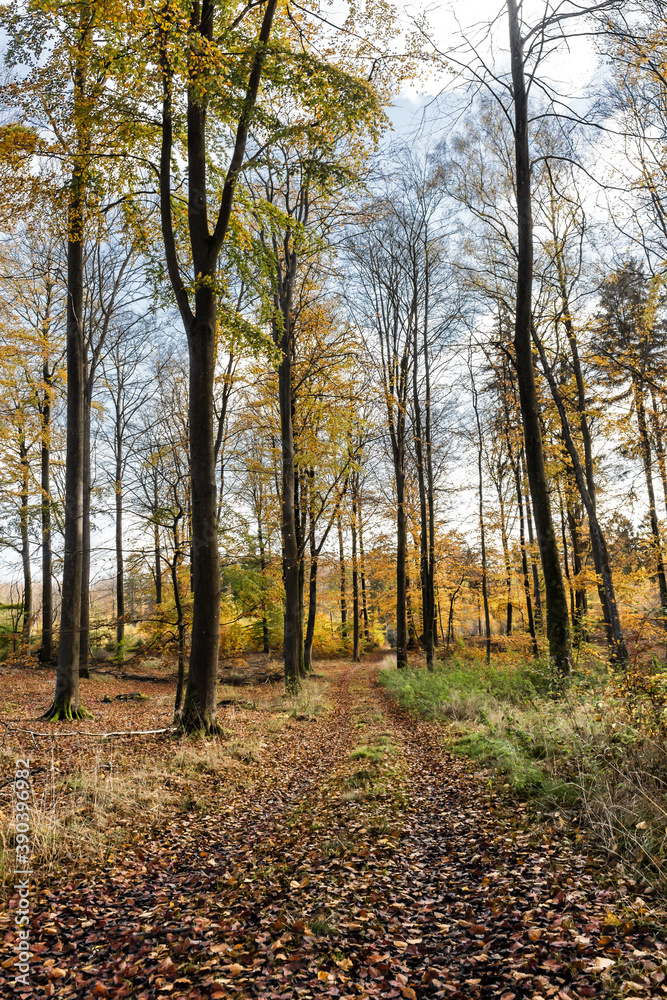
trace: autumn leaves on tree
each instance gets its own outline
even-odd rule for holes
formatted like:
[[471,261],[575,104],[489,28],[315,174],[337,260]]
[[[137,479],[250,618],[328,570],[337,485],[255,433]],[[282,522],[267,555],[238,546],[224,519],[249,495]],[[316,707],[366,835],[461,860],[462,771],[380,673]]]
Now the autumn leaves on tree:
[[[430,671],[459,635],[475,633],[490,659],[493,633],[535,655],[547,651],[557,687],[566,682],[574,644],[603,636],[614,665],[627,663],[633,613],[657,586],[659,626],[667,610],[663,501],[667,494],[664,393],[664,232],[662,154],[652,137],[664,114],[658,100],[665,23],[650,2],[632,16],[612,3],[553,7],[531,22],[521,4],[509,0],[473,46],[467,37],[444,52],[423,23],[405,50],[394,14],[381,3],[350,10],[337,27],[315,7],[277,2],[226,6],[212,0],[122,4],[89,2],[8,4],[2,16],[7,39],[0,169],[7,182],[2,211],[6,406],[2,443],[3,497],[15,525],[2,540],[20,564],[20,626],[13,641],[29,656],[39,631],[43,663],[58,653],[55,695],[47,719],[84,718],[80,688],[102,628],[119,664],[132,640],[171,644],[179,664],[174,723],[184,730],[215,734],[219,655],[248,645],[282,654],[286,691],[295,693],[320,650],[359,657],[373,645],[393,641],[400,669],[420,650]],[[582,24],[598,48],[617,57],[612,112],[624,123],[627,212],[615,205],[603,223],[617,234],[614,263],[597,252],[589,158],[595,142],[613,142],[607,120],[584,94],[565,99],[550,82],[551,58]],[[466,104],[444,139],[426,138],[421,149],[388,142],[386,109],[426,49]],[[616,456],[643,475],[635,495],[645,502],[647,571],[630,596],[609,511],[610,467]],[[112,523],[113,588],[104,626],[96,609],[95,521]],[[41,548],[42,578],[37,599],[30,559]],[[488,40],[502,46],[505,62],[494,63]],[[140,601],[126,599],[130,577],[142,592]]]

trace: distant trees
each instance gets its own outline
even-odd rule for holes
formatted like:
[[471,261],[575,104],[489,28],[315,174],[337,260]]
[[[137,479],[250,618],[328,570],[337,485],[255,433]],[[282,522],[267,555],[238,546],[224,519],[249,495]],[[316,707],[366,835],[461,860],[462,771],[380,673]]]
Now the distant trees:
[[[1,544],[15,578],[10,627],[17,650],[50,661],[58,645],[57,688],[46,718],[75,720],[84,716],[80,684],[99,634],[120,663],[137,632],[178,659],[175,723],[188,732],[216,733],[217,656],[249,646],[268,656],[282,647],[286,691],[295,694],[318,652],[349,653],[355,661],[383,637],[394,640],[401,670],[411,657],[431,669],[464,632],[493,652],[492,635],[539,656],[545,640],[559,684],[570,670],[570,644],[606,639],[611,663],[624,665],[640,605],[667,621],[667,421],[662,58],[665,36],[660,4],[549,5],[533,22],[516,0],[508,0],[476,48],[464,41],[446,57],[473,86],[458,126],[418,150],[387,146],[380,170],[372,155],[385,123],[383,107],[398,76],[377,49],[392,30],[382,10],[353,11],[341,37],[303,11],[296,20],[271,0],[234,10],[209,0],[201,4],[9,4],[2,15],[8,40],[1,135],[0,353],[3,364],[0,440]],[[620,140],[600,117],[581,101],[568,112],[548,80],[549,59],[584,14],[599,48],[615,54],[607,111],[624,124]],[[602,145],[613,150],[623,192],[606,219],[592,204],[590,159]],[[94,608],[91,566],[113,577],[111,612]],[[148,613],[131,618],[128,582],[140,565]],[[628,521],[617,520],[623,480]]]

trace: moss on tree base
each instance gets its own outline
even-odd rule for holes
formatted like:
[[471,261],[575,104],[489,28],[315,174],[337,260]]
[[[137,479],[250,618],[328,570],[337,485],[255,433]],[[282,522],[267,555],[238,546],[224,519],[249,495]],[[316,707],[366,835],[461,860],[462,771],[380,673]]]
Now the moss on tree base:
[[68,697],[61,697],[56,699],[40,718],[45,721],[76,721],[88,718],[93,718],[92,714],[81,705],[77,707],[73,707],[71,701]]

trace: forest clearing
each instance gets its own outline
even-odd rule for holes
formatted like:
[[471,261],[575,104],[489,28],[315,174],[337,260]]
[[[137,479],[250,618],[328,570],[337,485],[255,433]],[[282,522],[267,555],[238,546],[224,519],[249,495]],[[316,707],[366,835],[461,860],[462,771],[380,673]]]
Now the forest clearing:
[[[33,988],[17,996],[173,998],[446,997],[648,997],[665,995],[664,901],[645,867],[611,865],[570,798],[559,811],[552,784],[546,794],[511,784],[516,776],[472,762],[455,748],[463,733],[483,732],[466,699],[479,708],[479,694],[459,686],[457,720],[410,715],[378,681],[378,672],[391,689],[397,673],[392,654],[379,653],[367,662],[321,661],[297,698],[286,699],[279,683],[219,688],[222,735],[203,743],[171,734],[96,738],[93,733],[170,728],[174,678],[153,662],[141,681],[94,674],[85,684],[97,718],[79,729],[32,722],[48,691],[49,675],[3,669],[3,688],[14,718],[4,725],[3,765],[29,755],[34,793],[32,816],[35,900],[32,928]],[[10,986],[12,908],[2,915],[6,946],[0,982]],[[509,701],[486,695],[487,710],[494,701],[498,717],[512,708]],[[11,809],[11,789],[4,786],[0,809]],[[4,885],[16,878],[4,863]]]
[[424,7],[376,0],[2,0],[0,21],[0,996],[310,1000],[317,996],[533,1000],[667,996],[667,20],[665,0],[449,0]]

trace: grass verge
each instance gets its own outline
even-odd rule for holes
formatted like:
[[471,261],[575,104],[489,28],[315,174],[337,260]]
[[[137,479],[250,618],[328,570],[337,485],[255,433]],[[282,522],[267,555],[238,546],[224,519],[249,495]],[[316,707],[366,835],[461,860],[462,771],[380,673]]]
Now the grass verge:
[[566,690],[555,696],[547,664],[526,661],[511,653],[495,657],[489,665],[474,651],[461,651],[459,656],[439,664],[434,671],[383,669],[379,680],[405,709],[448,724],[446,739],[453,752],[466,755],[491,770],[488,778],[533,804],[539,815],[548,814],[559,825],[568,822],[591,834],[622,867],[667,894],[667,741],[664,734],[642,730],[616,694],[617,686],[600,663],[591,658],[573,674]]

